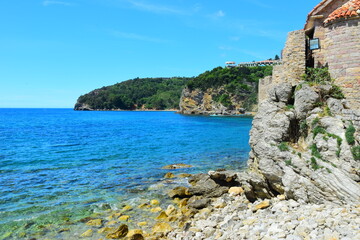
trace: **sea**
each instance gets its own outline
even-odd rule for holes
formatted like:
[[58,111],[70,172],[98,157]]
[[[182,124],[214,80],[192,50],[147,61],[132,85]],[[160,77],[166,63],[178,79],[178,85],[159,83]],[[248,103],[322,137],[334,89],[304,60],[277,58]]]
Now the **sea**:
[[[166,173],[171,172],[176,175],[182,173],[194,174],[219,169],[241,170],[245,168],[250,148],[248,144],[252,118],[196,116],[184,116],[174,112],[148,111],[75,111],[71,109],[0,109],[0,239],[78,239],[82,232],[89,228],[85,223],[90,218],[104,218],[114,212],[119,211],[125,206],[135,206],[153,199],[158,199],[164,207],[169,201],[166,192],[175,186],[188,184],[186,178],[163,179]],[[174,170],[161,169],[166,165],[179,163],[191,165],[194,167]],[[131,214],[133,225],[138,221],[146,221],[146,214],[140,214],[134,210]],[[99,239],[99,235],[94,234],[89,239]]]

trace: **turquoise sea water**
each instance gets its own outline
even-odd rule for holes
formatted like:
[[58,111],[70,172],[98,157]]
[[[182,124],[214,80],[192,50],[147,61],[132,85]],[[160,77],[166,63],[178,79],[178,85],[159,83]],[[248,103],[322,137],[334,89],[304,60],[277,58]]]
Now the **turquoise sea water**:
[[148,197],[149,189],[156,189],[157,184],[165,182],[162,178],[169,170],[164,170],[160,167],[170,164],[179,163],[192,164],[193,168],[172,171],[176,173],[197,173],[219,168],[238,169],[245,167],[249,149],[248,141],[252,118],[185,116],[169,112],[81,112],[68,109],[0,109],[0,239],[14,239],[34,237],[41,239],[51,231],[51,225],[73,223],[86,216],[109,208],[114,209],[120,208],[125,203],[137,199],[154,197],[161,198],[161,193],[155,191]]

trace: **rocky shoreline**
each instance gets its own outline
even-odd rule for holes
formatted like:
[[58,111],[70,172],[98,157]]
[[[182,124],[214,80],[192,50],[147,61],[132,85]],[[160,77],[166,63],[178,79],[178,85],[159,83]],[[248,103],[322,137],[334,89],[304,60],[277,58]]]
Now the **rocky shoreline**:
[[283,195],[268,200],[251,203],[246,199],[244,195],[234,196],[230,194],[226,194],[216,200],[207,208],[202,209],[196,214],[188,225],[188,229],[178,229],[171,232],[167,235],[168,239],[238,239],[272,239],[276,240],[281,239],[291,240],[314,239],[335,240],[339,239],[346,240],[360,239],[360,206],[345,205],[341,206],[333,204],[303,204],[293,200],[285,200]]
[[[360,239],[360,137],[357,113],[348,108],[346,100],[341,98],[341,93],[336,86],[326,83],[318,84],[302,82],[297,86],[285,83],[277,85],[270,89],[268,99],[261,103],[250,133],[250,142],[251,150],[247,170],[242,172],[219,170],[201,174],[187,176],[189,184],[178,186],[167,193],[174,203],[163,206],[154,206],[155,199],[140,206],[151,212],[156,213],[151,224],[142,225],[137,222],[138,229],[129,230],[127,222],[116,228],[103,228],[97,231],[106,232],[107,239],[181,239],[185,240],[189,239],[276,239],[295,240],[316,239],[333,240],[342,239],[347,240]],[[117,217],[127,221],[130,217],[123,213],[129,209],[125,209]],[[169,178],[174,176],[168,173]]]
[[[87,239],[95,234],[103,236],[99,239],[118,239],[135,240],[148,239],[152,240],[159,239],[189,240],[198,239],[255,239],[280,239],[291,240],[314,239],[335,240],[340,239],[347,240],[360,239],[360,205],[356,204],[316,203],[306,203],[300,200],[287,199],[286,195],[278,195],[269,199],[258,199],[254,201],[251,194],[241,187],[241,178],[245,173],[219,170],[211,171],[207,174],[186,175],[180,177],[187,177],[189,184],[176,187],[168,192],[168,196],[173,199],[171,204],[162,205],[160,200],[154,199],[137,206],[128,205],[118,212],[110,214],[106,219],[87,219],[86,225],[89,229],[82,233],[79,238]],[[148,218],[146,221],[136,222],[138,216],[133,216],[133,207],[153,214],[152,219]],[[174,178],[173,174],[167,174],[167,178]]]

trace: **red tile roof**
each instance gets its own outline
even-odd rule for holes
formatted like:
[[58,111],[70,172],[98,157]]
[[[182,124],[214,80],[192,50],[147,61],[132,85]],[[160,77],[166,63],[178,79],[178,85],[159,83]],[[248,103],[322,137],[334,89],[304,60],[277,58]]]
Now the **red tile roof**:
[[360,0],[350,0],[339,8],[337,9],[329,15],[327,19],[325,19],[324,23],[328,23],[335,20],[343,18],[348,18],[353,17],[360,16]]
[[308,16],[315,15],[319,12],[324,8],[326,7],[334,1],[335,0],[322,0],[319,4],[315,6],[313,10],[308,14]]

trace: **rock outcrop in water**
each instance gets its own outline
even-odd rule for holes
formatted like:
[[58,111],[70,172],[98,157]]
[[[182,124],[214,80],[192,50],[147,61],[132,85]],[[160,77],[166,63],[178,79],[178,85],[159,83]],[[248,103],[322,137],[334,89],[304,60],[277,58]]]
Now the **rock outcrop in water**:
[[269,90],[269,97],[260,104],[258,112],[254,119],[250,136],[251,154],[248,162],[249,170],[243,176],[239,176],[250,199],[263,198],[270,198],[279,194],[285,194],[287,198],[305,202],[320,203],[326,202],[349,203],[360,203],[360,178],[359,113],[348,109],[345,100],[336,99],[331,97],[336,87],[329,85],[320,85],[312,87],[305,83],[300,84],[294,89],[290,84],[282,83]]

